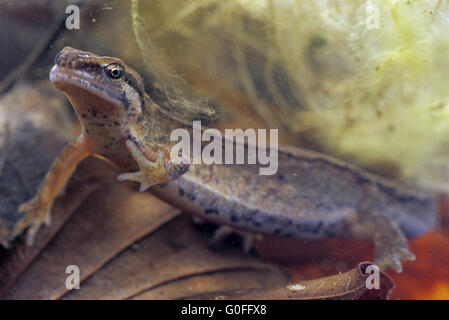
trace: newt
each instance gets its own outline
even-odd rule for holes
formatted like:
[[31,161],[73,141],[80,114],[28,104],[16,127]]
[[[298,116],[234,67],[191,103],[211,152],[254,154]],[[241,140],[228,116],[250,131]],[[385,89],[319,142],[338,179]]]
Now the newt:
[[81,134],[73,143],[66,147],[54,162],[38,192],[32,199],[19,207],[19,212],[27,212],[15,228],[16,235],[28,227],[27,239],[29,243],[43,223],[49,224],[52,204],[79,163],[88,156],[100,157],[122,171],[117,180],[139,181],[141,191],[147,190],[164,200],[185,211],[210,221],[249,231],[303,239],[317,239],[333,237],[372,239],[375,246],[375,263],[382,269],[389,267],[400,273],[402,269],[401,260],[414,260],[414,254],[408,250],[407,237],[419,236],[436,225],[437,199],[435,194],[380,177],[343,161],[313,151],[296,148],[278,148],[278,172],[273,175],[259,175],[259,164],[228,165],[222,164],[188,164],[177,162],[170,158],[170,149],[174,143],[168,139],[175,128],[192,128],[192,122],[157,102],[157,90],[150,84],[144,85],[143,79],[120,59],[101,56],[67,47],[56,55],[54,67],[50,70],[50,79],[54,86],[65,94],[72,105],[81,124]]

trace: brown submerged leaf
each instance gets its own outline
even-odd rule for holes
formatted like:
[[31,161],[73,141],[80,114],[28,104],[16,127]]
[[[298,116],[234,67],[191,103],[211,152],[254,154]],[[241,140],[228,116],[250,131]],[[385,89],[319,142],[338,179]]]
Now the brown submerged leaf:
[[217,292],[213,294],[207,294],[188,297],[188,299],[221,299],[225,300],[260,299],[283,299],[306,300],[329,299],[387,299],[389,293],[394,285],[391,279],[383,272],[380,273],[380,289],[367,289],[366,280],[369,274],[365,273],[366,268],[371,264],[367,262],[358,264],[359,266],[341,274],[310,280],[302,281],[284,286],[278,286],[270,288],[259,289],[239,290],[224,292]]
[[131,299],[140,300],[171,299],[181,299],[206,292],[213,292],[224,289],[229,290],[236,290],[244,288],[261,288],[273,286],[285,282],[285,277],[279,273],[266,270],[252,269],[248,270],[238,270],[214,272],[209,274],[194,275],[184,279],[178,279],[175,281],[162,284],[135,296]]
[[173,299],[196,293],[230,289],[262,287],[287,282],[286,276],[277,269],[255,257],[243,253],[240,249],[230,248],[224,252],[215,252],[209,248],[209,236],[201,233],[193,227],[189,215],[182,215],[127,249],[109,263],[101,270],[81,284],[81,289],[73,291],[62,298],[67,299]]
[[0,252],[0,298],[2,296],[39,254],[47,246],[50,241],[67,221],[75,210],[89,194],[99,187],[99,183],[87,183],[70,186],[68,195],[57,199],[53,207],[51,225],[41,229],[35,239],[33,246],[27,246],[23,241],[15,243],[13,248]]
[[76,264],[80,269],[82,281],[101,268],[111,259],[134,242],[156,229],[177,215],[179,211],[148,194],[135,192],[130,189],[128,184],[122,183],[115,183],[104,186],[90,197],[89,197],[39,256],[21,276],[5,295],[3,299],[57,299],[68,291],[65,284],[67,275],[65,271],[67,266]]

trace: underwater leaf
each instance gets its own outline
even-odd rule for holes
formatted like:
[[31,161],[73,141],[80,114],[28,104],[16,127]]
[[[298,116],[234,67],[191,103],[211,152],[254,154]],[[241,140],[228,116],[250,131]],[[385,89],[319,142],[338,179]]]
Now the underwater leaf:
[[245,288],[263,288],[277,285],[286,281],[284,274],[261,268],[248,268],[245,270],[218,270],[213,272],[202,274],[193,274],[189,275],[185,278],[178,279],[161,284],[150,289],[142,293],[132,297],[132,299],[139,300],[172,299],[181,299],[206,292],[213,292],[223,290],[235,290]]
[[366,280],[370,274],[365,272],[370,263],[361,263],[359,266],[344,273],[316,279],[297,282],[280,287],[257,289],[239,290],[227,292],[218,292],[211,294],[194,296],[187,299],[203,299],[238,300],[243,299],[247,300],[262,299],[294,299],[305,300],[328,299],[386,299],[390,291],[394,286],[392,280],[384,273],[380,273],[379,289],[367,289]]
[[60,229],[66,222],[87,196],[100,186],[94,181],[81,184],[70,184],[67,189],[68,191],[67,195],[56,200],[52,212],[52,218],[51,225],[40,230],[35,239],[33,246],[28,246],[22,241],[16,241],[13,247],[8,249],[0,249],[0,298],[22,274],[27,267],[33,262],[46,247],[54,236],[58,233]]
[[6,293],[3,298],[8,299],[56,299],[65,294],[68,290],[65,283],[67,275],[65,271],[67,266],[74,265],[79,267],[82,281],[101,268],[111,259],[134,242],[155,230],[168,221],[175,217],[180,212],[147,193],[140,193],[131,189],[128,183],[112,183],[104,186],[90,196],[62,228],[53,240]]
[[[286,276],[274,267],[236,248],[218,252],[209,249],[209,237],[195,229],[188,215],[182,215],[128,248],[82,284],[80,290],[73,291],[67,294],[63,299],[132,299],[156,298],[173,299],[197,292],[207,292],[215,289],[259,287],[263,287],[277,283],[286,283]],[[230,281],[237,278],[242,281],[237,283]],[[195,283],[194,288],[190,288],[191,283]],[[245,277],[240,276],[245,273]]]

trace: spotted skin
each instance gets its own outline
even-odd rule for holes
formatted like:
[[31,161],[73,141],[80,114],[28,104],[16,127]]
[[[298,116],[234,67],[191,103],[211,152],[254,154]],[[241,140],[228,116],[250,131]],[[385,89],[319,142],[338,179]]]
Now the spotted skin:
[[[194,164],[189,167],[176,165],[169,159],[169,151],[173,143],[169,141],[170,133],[177,128],[191,129],[192,123],[180,114],[174,114],[154,101],[146,92],[158,92],[148,84],[144,87],[142,78],[118,58],[104,57],[66,47],[56,57],[55,65],[50,73],[51,82],[68,97],[81,123],[82,132],[77,145],[61,155],[67,158],[72,157],[71,167],[64,171],[61,159],[56,160],[39,192],[24,208],[29,212],[28,219],[17,228],[17,234],[30,224],[34,234],[42,222],[48,221],[50,206],[78,162],[88,155],[97,156],[107,160],[121,170],[120,180],[139,181],[142,190],[148,188],[154,194],[187,212],[198,215],[208,220],[247,230],[303,239],[316,239],[334,237],[358,237],[374,239],[376,249],[375,261],[382,268],[390,267],[401,272],[401,261],[415,257],[408,249],[405,236],[415,236],[423,233],[435,226],[436,208],[436,199],[434,195],[423,191],[403,186],[368,173],[347,163],[310,151],[298,149],[279,149],[278,172],[271,176],[259,176],[259,165],[215,165]],[[117,80],[111,80],[104,68],[112,69],[111,64],[118,65],[124,76]],[[30,216],[35,219],[30,223]]]

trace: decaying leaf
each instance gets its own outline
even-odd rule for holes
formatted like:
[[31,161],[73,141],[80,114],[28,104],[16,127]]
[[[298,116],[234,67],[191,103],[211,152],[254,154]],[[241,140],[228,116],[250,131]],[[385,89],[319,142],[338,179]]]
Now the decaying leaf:
[[13,247],[7,250],[3,249],[0,253],[0,298],[24,271],[47,245],[59,230],[68,220],[75,210],[90,193],[99,187],[99,183],[91,182],[70,186],[68,195],[56,200],[54,206],[51,225],[42,229],[36,237],[33,246],[28,246],[21,241],[14,243]]
[[[215,252],[209,248],[209,237],[193,228],[188,215],[183,215],[124,251],[101,270],[81,284],[81,289],[69,293],[63,299],[119,299],[142,298],[146,297],[170,299],[177,298],[196,292],[207,292],[218,287],[222,290],[236,288],[263,287],[277,283],[286,283],[286,276],[271,265],[267,264],[252,256],[245,254],[240,250],[236,249],[223,252]],[[240,277],[240,282],[233,282],[237,274],[246,273],[246,277]],[[189,289],[189,282],[198,284],[203,281],[201,285]],[[227,281],[219,281],[220,277],[227,279]]]
[[277,273],[273,273],[273,271],[257,269],[250,269],[246,270],[234,270],[225,272],[221,271],[204,274],[193,275],[183,279],[177,279],[173,282],[168,282],[154,287],[142,293],[132,297],[132,299],[139,300],[172,299],[181,299],[205,292],[213,292],[224,289],[231,290],[236,290],[244,288],[261,288],[274,286],[285,282],[285,277],[281,274]]
[[57,299],[68,291],[65,282],[67,275],[65,271],[68,265],[77,265],[81,271],[81,281],[96,271],[117,254],[137,240],[156,229],[179,213],[179,211],[148,194],[132,192],[126,183],[115,183],[104,187],[94,194],[84,203],[41,254],[37,260],[32,263],[5,295],[5,299]]
[[213,294],[193,296],[192,299],[221,299],[225,300],[242,299],[296,299],[300,300],[321,299],[357,299],[361,298],[368,299],[387,299],[390,290],[393,288],[393,281],[384,273],[380,272],[380,287],[377,289],[368,289],[366,282],[371,273],[366,273],[366,268],[372,264],[363,262],[359,266],[345,273],[330,276],[317,279],[298,282],[289,284],[285,286],[279,286],[272,288],[241,290],[227,292],[217,292]]

